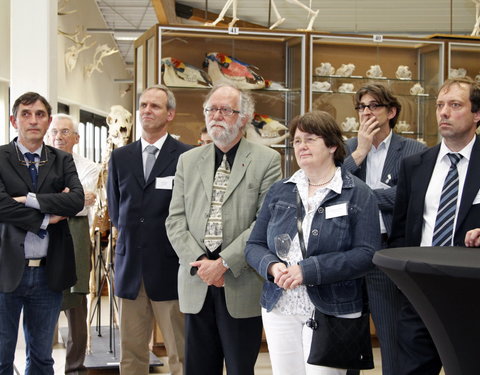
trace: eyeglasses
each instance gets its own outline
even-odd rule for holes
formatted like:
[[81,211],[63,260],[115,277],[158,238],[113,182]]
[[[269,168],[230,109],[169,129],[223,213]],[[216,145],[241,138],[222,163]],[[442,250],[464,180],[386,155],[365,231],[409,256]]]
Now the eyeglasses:
[[53,136],[56,137],[58,134],[59,133],[63,136],[69,136],[69,135],[74,133],[74,132],[68,129],[63,129],[59,130],[55,129],[53,129],[48,132]]
[[354,108],[359,112],[363,112],[367,107],[370,111],[374,111],[378,109],[379,108],[388,106],[386,104],[382,104],[372,103],[367,105],[363,104],[360,104]]
[[32,164],[37,164],[38,167],[42,166],[48,163],[48,153],[45,153],[45,160],[40,160],[37,162],[33,162],[25,161],[25,160],[22,154],[18,148],[16,148],[16,150],[18,161],[20,164],[20,165],[29,167]]
[[228,117],[233,115],[234,114],[238,114],[241,112],[233,109],[229,107],[219,107],[221,108],[213,107],[205,107],[204,110],[205,114],[209,115],[213,115],[218,111],[220,112],[222,116],[224,116]]
[[303,139],[299,138],[295,138],[292,143],[294,147],[300,147],[302,144],[303,143],[308,146],[313,145],[317,140],[323,138],[321,137],[315,137],[311,136],[313,137],[307,137]]

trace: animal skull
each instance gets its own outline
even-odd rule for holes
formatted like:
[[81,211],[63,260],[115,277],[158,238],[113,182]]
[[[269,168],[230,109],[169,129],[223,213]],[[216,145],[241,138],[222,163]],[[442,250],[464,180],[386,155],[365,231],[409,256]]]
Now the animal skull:
[[125,146],[128,142],[132,127],[132,115],[130,112],[120,105],[112,106],[109,114],[106,120],[109,128],[108,140],[117,147]]

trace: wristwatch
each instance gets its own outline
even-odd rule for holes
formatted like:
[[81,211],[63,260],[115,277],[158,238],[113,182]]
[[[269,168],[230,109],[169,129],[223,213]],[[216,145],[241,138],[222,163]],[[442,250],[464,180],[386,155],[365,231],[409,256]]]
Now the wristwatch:
[[222,259],[222,263],[225,268],[229,269],[229,267],[226,261],[222,258],[220,259]]

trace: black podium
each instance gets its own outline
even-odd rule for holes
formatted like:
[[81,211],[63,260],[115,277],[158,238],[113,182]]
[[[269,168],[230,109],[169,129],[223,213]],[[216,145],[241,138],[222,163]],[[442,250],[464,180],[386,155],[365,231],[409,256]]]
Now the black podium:
[[391,278],[411,302],[421,317],[428,329],[435,343],[447,375],[480,375],[480,248],[446,247],[414,247],[388,249],[377,252],[372,261]]

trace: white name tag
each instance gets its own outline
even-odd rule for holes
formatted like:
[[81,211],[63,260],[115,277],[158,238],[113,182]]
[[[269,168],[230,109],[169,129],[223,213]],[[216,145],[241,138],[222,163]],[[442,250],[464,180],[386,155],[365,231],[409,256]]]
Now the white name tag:
[[347,203],[342,203],[335,205],[326,207],[325,210],[325,218],[328,219],[347,215]]
[[475,205],[480,203],[480,189],[479,191],[474,199],[473,203],[471,204]]
[[173,182],[174,176],[169,176],[165,177],[157,177],[156,179],[155,188],[158,189],[168,190],[172,190],[173,186]]

